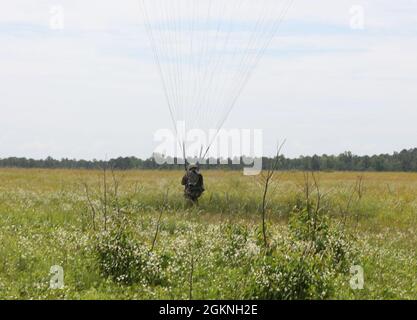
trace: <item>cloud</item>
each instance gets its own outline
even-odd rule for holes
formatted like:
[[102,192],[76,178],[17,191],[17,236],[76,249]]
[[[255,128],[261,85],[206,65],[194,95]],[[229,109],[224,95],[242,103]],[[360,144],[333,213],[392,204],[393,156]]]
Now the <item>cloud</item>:
[[[0,157],[15,155],[41,157],[49,155],[58,157],[97,158],[124,155],[150,156],[155,145],[152,135],[158,128],[171,127],[169,114],[156,68],[153,64],[148,41],[142,22],[140,7],[136,0],[117,1],[113,0],[34,1],[28,0],[17,0],[4,3],[0,15],[0,128]],[[390,152],[395,149],[414,147],[417,134],[414,123],[417,116],[415,87],[417,83],[416,46],[415,42],[417,1],[407,0],[391,1],[297,0],[282,29],[248,85],[226,125],[230,127],[265,129],[265,150],[272,154],[277,138],[288,137],[286,153],[290,155],[313,153],[338,153],[348,149],[360,153]],[[349,9],[354,5],[363,5],[366,21],[364,30],[351,30]],[[64,10],[65,26],[63,30],[50,30],[51,8],[60,4]]]

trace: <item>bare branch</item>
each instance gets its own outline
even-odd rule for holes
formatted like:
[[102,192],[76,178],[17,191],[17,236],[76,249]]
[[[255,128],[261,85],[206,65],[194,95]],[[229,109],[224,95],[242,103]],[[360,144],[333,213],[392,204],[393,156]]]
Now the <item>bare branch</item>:
[[91,200],[90,194],[89,192],[89,188],[87,183],[84,183],[85,193],[86,193],[87,201],[89,205],[92,212],[92,216],[93,228],[94,232],[96,229],[95,221],[96,213],[96,209],[92,201]]

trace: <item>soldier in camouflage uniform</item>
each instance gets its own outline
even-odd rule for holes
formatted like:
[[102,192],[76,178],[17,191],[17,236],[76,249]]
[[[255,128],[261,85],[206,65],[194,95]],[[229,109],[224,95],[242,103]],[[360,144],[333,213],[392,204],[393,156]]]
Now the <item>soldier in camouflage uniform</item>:
[[185,198],[195,204],[198,203],[198,200],[201,196],[205,190],[204,185],[203,176],[199,172],[198,166],[194,165],[190,165],[188,168],[186,173],[182,179],[182,184],[185,188],[184,193]]

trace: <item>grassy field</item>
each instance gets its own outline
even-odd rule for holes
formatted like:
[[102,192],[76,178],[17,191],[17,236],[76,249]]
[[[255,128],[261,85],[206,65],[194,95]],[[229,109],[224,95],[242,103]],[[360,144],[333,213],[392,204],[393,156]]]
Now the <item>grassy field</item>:
[[[267,216],[267,246],[263,242],[261,224],[262,185],[257,177],[245,177],[239,172],[205,171],[207,191],[197,207],[190,207],[184,201],[180,184],[182,172],[154,171],[103,172],[99,171],[1,169],[0,174],[0,298],[5,299],[399,299],[417,299],[417,174],[395,173],[319,173],[306,180],[306,173],[280,172],[268,197]],[[55,265],[62,266],[64,273],[64,288],[52,290],[50,268]],[[352,266],[360,266],[364,272],[364,289],[352,290]]]

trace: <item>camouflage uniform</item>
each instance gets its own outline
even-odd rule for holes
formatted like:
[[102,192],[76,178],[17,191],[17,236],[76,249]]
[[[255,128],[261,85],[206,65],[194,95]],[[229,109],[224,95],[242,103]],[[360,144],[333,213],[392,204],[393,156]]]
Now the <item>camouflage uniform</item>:
[[196,166],[190,166],[182,179],[182,185],[185,186],[184,195],[186,199],[191,201],[194,203],[196,203],[205,190],[204,188],[204,184],[203,177],[198,171],[198,167]]

